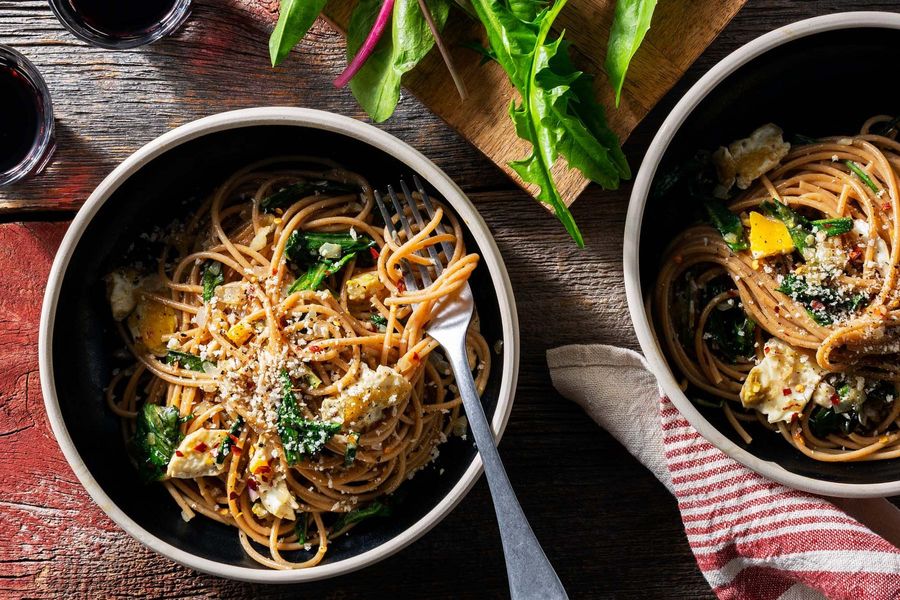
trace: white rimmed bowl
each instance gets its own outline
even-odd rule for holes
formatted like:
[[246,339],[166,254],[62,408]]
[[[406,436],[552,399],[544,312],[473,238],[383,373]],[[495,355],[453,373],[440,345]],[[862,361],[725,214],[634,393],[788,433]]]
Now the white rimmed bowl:
[[679,101],[654,137],[636,177],[627,216],[624,245],[624,270],[628,305],[640,345],[662,388],[684,416],[704,437],[741,464],[784,485],[818,494],[846,497],[877,497],[900,494],[900,460],[850,463],[822,463],[805,457],[777,435],[753,427],[754,441],[748,445],[741,441],[717,410],[700,410],[684,395],[656,337],[644,299],[651,294],[664,246],[696,217],[698,207],[668,204],[650,194],[656,177],[702,148],[710,150],[746,135],[762,124],[773,121],[787,132],[818,136],[856,133],[866,118],[876,114],[897,114],[898,86],[884,69],[900,58],[900,14],[877,12],[850,12],[812,18],[777,29],[741,47],[713,67]]
[[482,462],[471,443],[456,438],[443,445],[437,464],[401,486],[393,516],[360,524],[352,534],[333,541],[323,563],[308,570],[279,571],[262,568],[242,553],[235,530],[199,516],[187,524],[161,485],[142,486],[128,462],[116,417],[105,406],[103,391],[116,364],[113,356],[118,346],[104,295],[102,279],[132,241],[154,224],[164,224],[183,213],[235,169],[261,158],[297,153],[300,145],[305,153],[331,157],[368,177],[378,188],[415,173],[451,206],[467,227],[467,247],[482,256],[472,281],[483,330],[490,344],[503,340],[483,401],[497,439],[501,436],[512,407],[517,376],[519,349],[517,314],[507,271],[487,226],[461,190],[427,158],[403,142],[374,127],[349,118],[317,110],[275,107],[240,110],[203,118],[169,132],[144,146],[118,166],[93,192],[70,226],[52,267],[43,304],[39,341],[40,375],[49,421],[64,455],[91,497],[120,527],[146,546],[184,565],[214,575],[254,582],[291,583],[334,577],[374,563],[404,548],[432,528],[462,500],[482,472]]

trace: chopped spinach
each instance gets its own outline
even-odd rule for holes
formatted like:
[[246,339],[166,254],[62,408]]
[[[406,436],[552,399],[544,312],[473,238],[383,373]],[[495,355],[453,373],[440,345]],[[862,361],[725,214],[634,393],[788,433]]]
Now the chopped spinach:
[[145,404],[137,415],[136,431],[131,441],[131,445],[141,478],[146,482],[157,481],[164,479],[168,464],[181,438],[179,413],[175,407],[150,404]]
[[222,442],[219,448],[216,458],[216,464],[222,464],[229,453],[237,438],[244,424],[243,417],[239,415],[229,430],[228,435]]
[[740,358],[749,359],[754,355],[755,331],[756,323],[748,318],[741,308],[735,306],[725,310],[713,309],[706,323],[705,333],[710,336],[713,348],[730,361]]
[[286,245],[285,253],[290,260],[299,264],[304,265],[319,261],[322,257],[321,248],[327,244],[340,247],[338,258],[353,253],[373,247],[376,244],[374,240],[366,236],[357,235],[355,238],[349,234],[320,232],[302,232],[295,230],[291,234]]
[[818,230],[824,231],[827,237],[831,237],[844,234],[852,230],[853,226],[853,222],[851,218],[830,218],[830,219],[811,220],[811,225]]
[[844,413],[840,413],[835,410],[833,406],[826,408],[821,406],[814,409],[809,416],[809,430],[818,438],[824,438],[830,434],[840,432],[845,434],[852,433],[859,427],[859,415],[854,408]]
[[846,159],[844,162],[849,169],[853,173],[867,186],[874,192],[878,194],[879,190],[878,187],[871,178],[859,165],[854,162]]
[[385,517],[391,515],[391,510],[389,506],[378,501],[376,501],[367,507],[351,511],[340,516],[335,522],[332,527],[333,532],[339,531],[350,525],[361,521],[371,517]]
[[304,197],[314,194],[334,195],[354,193],[359,192],[359,186],[326,180],[318,181],[304,181],[289,185],[263,199],[260,203],[260,207],[264,212],[269,212],[279,208],[284,208]]
[[325,445],[341,428],[340,423],[305,419],[300,412],[290,376],[287,371],[283,371],[281,375],[283,388],[282,401],[277,411],[278,420],[276,428],[281,439],[288,465],[294,465],[306,458],[321,451]]
[[810,416],[808,421],[810,429],[815,436],[819,438],[823,438],[832,433],[836,432],[840,427],[842,422],[846,420],[831,407],[827,408],[819,407]]
[[192,354],[173,350],[169,350],[165,357],[165,362],[170,365],[177,364],[186,369],[199,372],[204,372],[204,364],[215,365],[214,362],[201,359],[199,356]]
[[380,314],[372,314],[370,317],[370,321],[377,327],[382,328],[382,327],[386,328],[388,323],[387,318]]
[[[290,286],[288,293],[306,290],[318,290],[325,278],[338,272],[362,250],[372,248],[375,244],[374,240],[365,236],[354,237],[349,234],[316,232],[300,232],[295,230],[290,236],[286,245],[285,254],[290,261],[302,266],[306,266],[306,272]],[[327,246],[332,256],[323,256],[322,248]]]
[[351,466],[355,460],[358,448],[359,434],[351,432],[348,436],[348,439],[344,456],[344,466],[347,467]]
[[704,202],[704,206],[713,225],[718,229],[729,248],[735,252],[748,249],[749,247],[740,218],[729,210],[720,202],[713,200],[708,200]]
[[222,264],[216,261],[209,261],[206,265],[203,271],[201,279],[202,285],[202,297],[204,302],[207,303],[212,299],[216,288],[224,283],[224,275],[222,269]]
[[820,285],[811,284],[803,277],[792,273],[785,276],[777,290],[787,295],[804,306],[811,318],[821,325],[829,325],[833,323],[835,317],[855,311],[869,300],[867,295],[857,294],[849,297],[841,295],[831,287]]
[[338,272],[351,260],[355,257],[355,252],[344,256],[336,261],[331,261],[323,260],[308,268],[305,274],[293,282],[288,290],[288,294],[305,290],[317,290],[321,285],[325,278]]
[[295,531],[297,538],[298,544],[303,545],[306,543],[308,534],[308,513],[303,513],[303,516],[297,520],[295,527]]

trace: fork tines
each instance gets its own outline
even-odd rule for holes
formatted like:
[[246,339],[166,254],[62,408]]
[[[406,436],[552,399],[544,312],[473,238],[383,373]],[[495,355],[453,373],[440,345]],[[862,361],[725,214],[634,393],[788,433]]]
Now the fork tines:
[[[389,233],[395,243],[400,244],[414,236],[413,223],[419,232],[425,227],[426,222],[420,209],[420,202],[413,196],[405,182],[401,180],[400,187],[402,194],[398,195],[392,186],[387,186],[387,192],[393,213],[378,190],[374,191],[374,196]],[[413,291],[432,285],[435,278],[441,274],[444,266],[438,248],[434,245],[428,245],[427,252],[431,265],[413,264],[405,259],[401,261],[406,288]],[[421,200],[421,204],[429,218],[433,219],[436,213],[433,204],[418,177],[413,176],[413,181]],[[442,242],[441,247],[445,255],[444,260],[448,262],[453,253],[453,246],[447,242]],[[436,234],[444,234],[445,230],[442,223],[438,223],[435,229]],[[420,251],[415,251],[414,256],[422,257]],[[421,280],[421,285],[417,282],[416,273]],[[401,232],[406,237],[401,240]]]

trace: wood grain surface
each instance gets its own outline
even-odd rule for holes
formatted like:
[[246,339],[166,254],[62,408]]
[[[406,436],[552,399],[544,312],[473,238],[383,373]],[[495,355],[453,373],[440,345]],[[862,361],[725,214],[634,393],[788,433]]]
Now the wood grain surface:
[[[0,455],[0,598],[327,598],[507,598],[502,553],[486,484],[482,480],[446,520],[409,548],[375,566],[334,581],[289,587],[242,584],[198,574],[153,554],[122,532],[92,503],[65,462],[48,427],[38,381],[36,349],[39,306],[49,264],[73,211],[117,163],[143,144],[180,123],[227,109],[268,104],[303,105],[363,118],[349,93],[329,85],[345,63],[341,37],[321,22],[287,66],[272,72],[267,66],[266,35],[248,24],[248,7],[237,9],[213,0],[196,0],[192,21],[174,37],[144,50],[117,53],[94,50],[75,40],[54,20],[44,0],[0,0],[0,43],[13,45],[31,57],[47,78],[56,103],[59,147],[54,164],[42,176],[0,191],[0,204],[9,208],[0,227]],[[577,251],[559,225],[496,167],[414,98],[405,95],[394,118],[382,127],[421,150],[452,176],[475,202],[494,233],[509,270],[519,305],[522,354],[518,395],[500,450],[526,513],[572,598],[713,598],[687,546],[675,503],[662,486],[606,433],[551,388],[544,351],[561,344],[599,342],[636,347],[626,308],[621,271],[621,242],[629,189],[607,194],[592,186],[573,208],[588,245]],[[672,105],[705,70],[738,46],[776,27],[813,15],[853,9],[897,10],[896,2],[751,0],[669,94],[638,127],[624,150],[637,168],[650,139]]]

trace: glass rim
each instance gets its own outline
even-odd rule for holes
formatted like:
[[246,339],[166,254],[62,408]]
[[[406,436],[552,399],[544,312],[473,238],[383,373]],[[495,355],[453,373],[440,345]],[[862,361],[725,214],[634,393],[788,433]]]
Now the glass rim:
[[39,172],[46,164],[55,149],[54,134],[54,121],[52,99],[45,81],[35,65],[24,55],[11,47],[0,44],[0,63],[8,61],[20,73],[25,76],[28,81],[35,89],[40,97],[41,107],[39,118],[40,135],[38,139],[21,162],[4,171],[0,172],[0,186],[4,186],[15,182],[33,173]]
[[105,33],[84,23],[77,15],[67,0],[48,0],[49,5],[59,21],[67,30],[79,39],[97,47],[114,50],[126,50],[150,44],[172,33],[180,27],[190,14],[192,0],[176,0],[171,11],[154,27],[143,33],[118,38],[113,35]]

